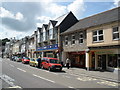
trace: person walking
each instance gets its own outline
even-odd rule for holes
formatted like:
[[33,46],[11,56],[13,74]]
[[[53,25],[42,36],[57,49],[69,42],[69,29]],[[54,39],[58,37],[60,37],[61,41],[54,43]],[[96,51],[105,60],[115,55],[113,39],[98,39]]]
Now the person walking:
[[68,57],[66,60],[66,66],[68,70],[70,66],[69,67],[70,63],[70,59]]
[[38,62],[38,66],[36,67],[40,68],[41,66],[41,59],[42,58],[38,57],[37,62]]

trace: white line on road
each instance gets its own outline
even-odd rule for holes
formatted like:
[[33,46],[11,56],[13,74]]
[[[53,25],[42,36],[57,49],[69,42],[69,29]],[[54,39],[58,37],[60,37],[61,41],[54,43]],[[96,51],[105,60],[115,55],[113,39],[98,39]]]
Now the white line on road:
[[50,80],[40,76],[33,74],[33,76],[40,78],[44,80],[46,80],[50,82],[55,83],[55,81]]
[[11,67],[15,67],[11,64],[10,65]]
[[73,88],[75,87],[68,86],[68,88]]
[[25,70],[18,68],[17,69],[21,71],[26,72]]
[[63,77],[69,78],[71,77],[67,76],[63,75]]
[[10,88],[22,88],[19,86],[14,86],[12,87],[7,87]]

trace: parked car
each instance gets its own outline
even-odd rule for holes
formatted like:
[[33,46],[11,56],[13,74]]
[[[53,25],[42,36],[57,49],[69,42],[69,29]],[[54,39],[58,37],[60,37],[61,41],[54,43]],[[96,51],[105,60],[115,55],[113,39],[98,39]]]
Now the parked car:
[[49,70],[50,71],[55,71],[53,70],[62,71],[62,65],[60,64],[58,59],[56,58],[47,57],[43,57],[42,59],[41,68],[43,69],[44,68]]
[[17,57],[16,60],[17,62],[21,62],[22,61],[22,57]]
[[23,64],[28,63],[29,64],[30,59],[28,57],[24,57],[23,56],[22,61]]
[[31,58],[29,64],[30,66],[34,66],[37,67],[38,65],[38,64],[37,60]]

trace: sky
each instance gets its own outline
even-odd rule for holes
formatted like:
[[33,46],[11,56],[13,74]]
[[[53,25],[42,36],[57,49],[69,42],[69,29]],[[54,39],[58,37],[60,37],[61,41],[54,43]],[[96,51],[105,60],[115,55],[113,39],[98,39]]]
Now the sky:
[[44,1],[36,0],[31,0],[33,1],[27,0],[22,0],[18,1],[10,0],[5,0],[0,2],[0,39],[17,37],[16,38],[16,39],[20,39],[25,37],[26,36],[31,36],[37,28],[38,27],[42,27],[43,24],[48,24],[49,22],[49,20],[53,20],[60,16],[69,12],[72,11],[73,13],[77,18],[79,20],[86,17],[102,12],[116,7],[118,6],[118,1],[120,1],[120,0],[89,0],[55,0],[42,0]]

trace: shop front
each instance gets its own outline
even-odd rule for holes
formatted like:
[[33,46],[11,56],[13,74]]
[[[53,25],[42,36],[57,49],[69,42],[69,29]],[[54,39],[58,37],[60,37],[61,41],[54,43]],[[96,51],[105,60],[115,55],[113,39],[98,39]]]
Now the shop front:
[[37,56],[46,57],[50,57],[57,58],[58,54],[58,44],[53,44],[55,45],[50,45],[42,47],[37,48],[36,53],[37,51]]
[[100,49],[98,50],[92,50],[90,51],[91,55],[91,67],[95,69],[104,70],[114,71],[115,68],[120,68],[120,58],[119,60],[120,56],[118,49]]
[[69,57],[71,61],[71,65],[72,67],[76,67],[85,68],[85,52],[83,51],[79,52],[68,52]]

